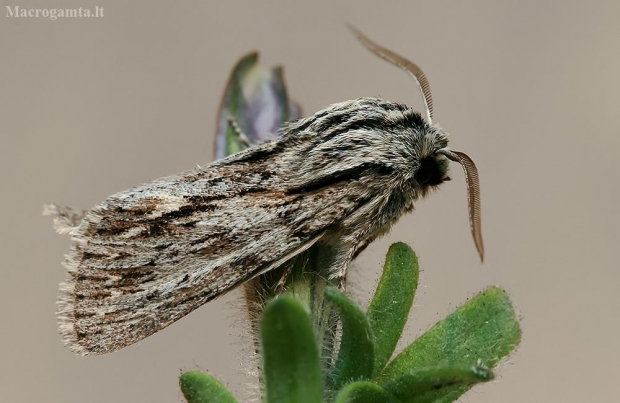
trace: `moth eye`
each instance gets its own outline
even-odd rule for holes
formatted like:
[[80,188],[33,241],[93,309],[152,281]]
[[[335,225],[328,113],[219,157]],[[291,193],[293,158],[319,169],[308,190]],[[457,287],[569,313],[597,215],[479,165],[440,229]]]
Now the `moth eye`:
[[436,159],[432,157],[428,157],[421,160],[420,166],[414,176],[414,177],[418,184],[422,186],[427,185],[438,185],[443,181],[443,177],[445,172],[440,165]]

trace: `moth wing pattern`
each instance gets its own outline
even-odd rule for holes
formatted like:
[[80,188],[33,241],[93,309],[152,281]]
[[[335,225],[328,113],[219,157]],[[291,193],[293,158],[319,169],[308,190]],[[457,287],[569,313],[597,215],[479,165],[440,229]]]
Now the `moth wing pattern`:
[[[345,181],[323,187],[292,188],[277,165],[282,162],[284,149],[275,142],[261,145],[203,168],[153,181],[113,195],[84,215],[80,223],[69,231],[74,243],[64,262],[69,274],[67,282],[62,284],[58,305],[58,320],[63,343],[81,355],[111,352],[140,340],[167,326],[203,304],[244,282],[287,261],[319,240],[333,225],[358,207],[355,199],[345,200],[349,184]],[[66,224],[72,220],[58,217]]]

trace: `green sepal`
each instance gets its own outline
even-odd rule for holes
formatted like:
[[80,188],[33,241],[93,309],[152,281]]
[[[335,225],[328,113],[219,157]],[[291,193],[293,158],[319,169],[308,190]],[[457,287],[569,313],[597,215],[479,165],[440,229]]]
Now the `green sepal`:
[[210,375],[197,371],[189,371],[181,375],[179,382],[180,387],[183,394],[188,403],[236,403],[237,401],[227,389],[220,382]]
[[223,158],[228,155],[234,154],[246,148],[247,144],[239,138],[239,134],[228,121],[231,116],[252,145],[259,144],[276,136],[283,122],[300,118],[301,111],[298,105],[290,101],[284,80],[282,67],[264,68],[258,63],[259,57],[258,52],[251,52],[242,57],[232,70],[222,98],[218,114],[218,121],[214,153],[216,159]]
[[334,388],[338,389],[347,382],[371,379],[373,374],[375,345],[371,327],[365,314],[358,306],[342,292],[331,287],[326,289],[325,295],[327,300],[336,306],[339,312],[342,325],[342,335],[338,355],[334,369]]
[[483,366],[471,366],[469,367],[437,367],[417,369],[401,376],[391,381],[384,385],[384,389],[403,403],[417,403],[448,402],[452,401],[453,396],[456,398],[470,387],[477,383],[491,381],[494,377],[492,371]]
[[404,328],[411,308],[417,287],[419,270],[417,257],[413,250],[406,244],[399,242],[391,245],[387,253],[382,275],[371,303],[368,309],[367,316],[374,334],[376,343],[374,372],[375,376],[383,369],[391,357]]
[[[437,324],[401,352],[380,374],[376,380],[379,384],[384,385],[404,374],[422,368],[440,366],[473,366],[480,362],[492,368],[518,345],[521,335],[520,327],[508,296],[504,290],[494,287],[479,294],[464,304],[442,321]],[[437,400],[437,402],[449,402],[454,400],[470,387],[466,386],[445,394],[446,400]]]
[[265,390],[265,402],[270,403],[321,403],[323,398],[323,382],[319,354],[310,318],[308,314],[300,302],[290,297],[278,297],[268,303],[263,312],[260,322],[260,334],[263,364],[263,375]]
[[[220,107],[220,115],[223,115],[223,110],[228,115],[234,118],[239,125],[244,125],[245,121],[240,123],[240,112],[247,108],[241,85],[243,78],[248,75],[250,71],[258,68],[258,52],[251,52],[241,58],[235,66],[233,70]],[[232,155],[246,148],[246,146],[241,141],[231,124],[226,124],[226,155]],[[220,119],[227,119],[229,116],[220,116]],[[248,129],[242,126],[243,131]]]
[[349,384],[342,389],[335,399],[335,403],[399,403],[399,401],[383,388],[375,383],[367,381],[357,381]]

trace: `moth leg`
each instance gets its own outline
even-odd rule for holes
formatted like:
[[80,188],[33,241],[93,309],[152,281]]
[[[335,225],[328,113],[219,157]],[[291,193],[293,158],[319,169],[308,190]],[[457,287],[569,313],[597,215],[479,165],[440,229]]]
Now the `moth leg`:
[[[245,133],[241,129],[233,116],[228,116],[227,119],[230,125],[238,136],[241,143],[249,148],[250,147],[260,143],[253,143]],[[268,133],[260,135],[264,143],[265,142],[272,141],[278,139],[278,135],[273,133]]]
[[227,119],[230,125],[237,135],[241,143],[248,148],[252,147],[252,144],[250,140],[247,136],[241,129],[233,116],[228,116]]
[[347,271],[351,261],[357,256],[359,251],[363,250],[375,237],[368,237],[368,228],[365,227],[345,236],[340,246],[341,253],[337,255],[333,264],[329,271],[329,279],[335,279],[339,289],[344,290]]
[[284,290],[287,281],[289,277],[292,272],[293,266],[293,264],[289,264],[285,269],[280,279],[276,285],[276,292],[277,294],[281,294]]
[[337,257],[333,265],[330,269],[329,277],[336,280],[336,284],[339,289],[344,290],[347,271],[349,265],[355,252],[355,248],[352,247],[345,250],[341,255]]
[[358,244],[356,248],[355,252],[352,258],[352,260],[356,258],[361,253],[375,240],[375,237],[371,237],[365,239]]

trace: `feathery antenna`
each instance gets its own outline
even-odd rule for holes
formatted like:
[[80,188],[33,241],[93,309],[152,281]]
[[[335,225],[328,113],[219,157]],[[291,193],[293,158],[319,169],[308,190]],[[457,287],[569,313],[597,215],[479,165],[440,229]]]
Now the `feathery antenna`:
[[409,73],[415,80],[421,91],[425,105],[429,124],[432,124],[433,104],[430,85],[425,75],[419,66],[403,57],[379,45],[371,40],[353,25],[349,23],[348,26],[364,46],[374,54]]
[[464,171],[467,184],[469,218],[472,235],[477,249],[482,262],[484,258],[484,248],[481,230],[481,214],[479,178],[477,169],[472,159],[464,153],[445,149],[439,149],[437,153],[444,155],[450,160],[460,163]]

